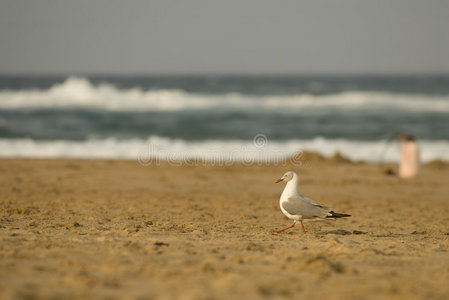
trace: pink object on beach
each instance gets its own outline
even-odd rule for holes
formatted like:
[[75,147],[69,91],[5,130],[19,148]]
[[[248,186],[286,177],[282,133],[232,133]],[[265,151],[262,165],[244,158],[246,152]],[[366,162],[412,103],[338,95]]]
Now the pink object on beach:
[[416,177],[419,173],[420,166],[419,157],[419,150],[418,146],[415,141],[406,141],[401,148],[401,159],[399,169],[399,176],[402,178],[411,178]]

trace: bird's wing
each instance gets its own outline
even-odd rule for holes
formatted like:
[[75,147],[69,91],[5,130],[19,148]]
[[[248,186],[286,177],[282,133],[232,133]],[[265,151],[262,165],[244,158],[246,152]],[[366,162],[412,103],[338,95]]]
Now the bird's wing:
[[298,194],[290,197],[289,196],[289,201],[290,199],[294,200],[295,199],[300,200],[313,205],[320,206],[322,206],[313,200],[309,198],[303,196],[300,194]]
[[286,201],[282,203],[282,207],[291,215],[299,215],[305,218],[314,218],[316,217],[320,218],[324,218],[328,215],[331,210],[330,208],[322,206],[318,204],[314,201],[310,199],[306,198],[311,201],[308,201],[298,197],[291,197]]
[[318,203],[311,199],[306,197],[303,197],[303,200],[313,205],[321,206],[318,204]]

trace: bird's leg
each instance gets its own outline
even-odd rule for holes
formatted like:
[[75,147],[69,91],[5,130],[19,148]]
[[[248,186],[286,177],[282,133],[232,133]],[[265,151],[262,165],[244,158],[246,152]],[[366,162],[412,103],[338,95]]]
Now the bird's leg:
[[296,222],[295,220],[294,223],[290,226],[280,230],[279,230],[275,232],[280,233],[295,226]]
[[300,220],[301,224],[304,234],[306,233],[305,227],[304,226],[302,220],[301,221]]

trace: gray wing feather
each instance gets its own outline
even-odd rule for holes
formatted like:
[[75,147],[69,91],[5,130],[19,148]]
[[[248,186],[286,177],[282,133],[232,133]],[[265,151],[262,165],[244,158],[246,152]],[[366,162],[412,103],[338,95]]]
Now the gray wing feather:
[[319,205],[318,203],[311,199],[303,196],[300,194],[293,196],[288,199],[291,200],[299,200],[309,203],[313,205]]
[[303,200],[309,203],[314,205],[318,205],[319,207],[319,204],[313,200],[309,198],[303,197]]
[[282,203],[283,208],[292,215],[301,215],[304,219],[317,217],[320,218],[324,218],[329,215],[331,209],[320,205],[314,201],[308,198],[302,199],[298,197],[291,197],[287,201]]

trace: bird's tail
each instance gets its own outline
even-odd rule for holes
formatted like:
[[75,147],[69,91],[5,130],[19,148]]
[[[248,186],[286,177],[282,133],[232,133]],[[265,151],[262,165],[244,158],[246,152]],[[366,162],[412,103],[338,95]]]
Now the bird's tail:
[[328,213],[331,214],[326,217],[327,218],[336,218],[351,217],[351,215],[347,214],[340,213],[336,213],[332,211]]

